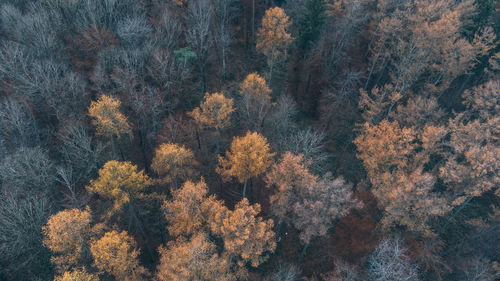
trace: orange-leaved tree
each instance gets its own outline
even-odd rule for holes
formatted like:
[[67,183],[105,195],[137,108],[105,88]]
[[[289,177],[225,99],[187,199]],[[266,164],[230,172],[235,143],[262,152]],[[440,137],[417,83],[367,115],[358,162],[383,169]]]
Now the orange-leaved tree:
[[210,225],[213,233],[223,239],[224,243],[224,250],[232,257],[236,259],[238,265],[242,268],[248,262],[255,268],[268,259],[270,253],[274,252],[276,245],[275,234],[273,230],[274,223],[271,219],[265,220],[257,216],[260,211],[260,204],[251,205],[247,199],[243,198],[235,207],[233,211],[224,208],[220,208],[215,211]]
[[148,274],[145,268],[140,265],[138,260],[139,252],[136,247],[135,240],[124,231],[120,232],[114,231],[105,233],[103,237],[92,243],[90,249],[94,259],[94,266],[100,270],[100,271],[108,273],[114,276],[116,280],[133,281],[144,280],[144,277]]
[[87,243],[91,234],[91,218],[90,209],[88,208],[82,211],[78,209],[63,210],[53,215],[51,215],[46,225],[42,228],[45,238],[43,242],[45,246],[51,250],[54,254],[51,260],[56,266],[59,271],[63,272],[73,267],[80,265],[85,258],[85,254],[88,250]]
[[198,233],[188,240],[184,239],[180,239],[170,242],[167,247],[159,247],[160,259],[160,263],[157,268],[157,272],[156,277],[161,281],[194,280],[205,280],[209,281],[226,280],[236,280],[236,276],[231,273],[229,261],[227,257],[223,255],[219,255],[216,245],[209,239],[205,233]]
[[167,221],[169,222],[168,230],[170,234],[175,237],[182,236],[190,236],[201,231],[208,231],[208,221],[213,211],[223,206],[223,203],[217,200],[214,195],[208,196],[208,188],[203,178],[197,184],[187,180],[178,190],[172,191],[172,199],[165,201],[162,207]]

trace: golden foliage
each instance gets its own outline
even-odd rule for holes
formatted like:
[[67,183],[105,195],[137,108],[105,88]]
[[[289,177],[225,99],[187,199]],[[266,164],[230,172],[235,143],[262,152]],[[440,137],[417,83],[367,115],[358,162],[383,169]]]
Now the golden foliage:
[[259,74],[255,73],[250,73],[240,85],[240,94],[245,97],[245,96],[252,100],[258,101],[261,100],[266,100],[268,103],[270,100],[270,96],[271,90],[268,86],[264,78],[262,78]]
[[248,261],[254,267],[258,266],[268,258],[268,253],[273,253],[276,247],[275,234],[272,229],[274,224],[272,220],[264,220],[256,215],[260,212],[260,204],[250,205],[247,199],[245,198],[235,206],[234,212],[221,207],[215,215],[214,222],[211,226],[213,232],[224,240],[224,247],[228,254],[239,257],[238,264],[242,268]]
[[128,203],[134,198],[142,196],[142,191],[152,183],[151,179],[142,171],[138,171],[136,166],[128,162],[121,162],[113,160],[107,162],[99,171],[99,175],[98,179],[90,181],[90,185],[86,187],[90,192],[98,194],[113,201],[115,210],[120,210],[124,205]]
[[163,207],[165,217],[169,223],[168,229],[171,236],[190,236],[201,230],[208,230],[207,221],[214,209],[218,209],[218,207],[222,206],[222,203],[216,200],[214,196],[207,196],[208,188],[202,177],[199,183],[194,183],[190,181],[186,181],[180,189],[172,191],[172,199],[164,202]]
[[240,93],[243,97],[242,102],[243,109],[245,114],[245,118],[249,128],[260,128],[269,108],[271,99],[270,94],[272,92],[266,83],[265,79],[256,73],[250,73],[240,85]]
[[77,266],[81,261],[82,255],[86,249],[86,244],[89,238],[91,230],[91,217],[90,210],[87,206],[87,210],[82,211],[78,209],[64,210],[57,213],[58,214],[51,215],[46,225],[42,228],[45,238],[43,242],[45,246],[51,250],[56,256],[51,257],[51,261],[56,264],[56,265],[60,271],[65,271],[72,267]]
[[104,236],[91,244],[91,252],[94,258],[94,266],[100,270],[108,273],[114,276],[116,280],[132,281],[143,280],[143,277],[147,274],[146,269],[139,264],[138,258],[139,252],[136,248],[135,240],[124,231],[120,233],[116,231],[112,231],[104,234]]
[[116,99],[111,96],[107,95],[103,95],[96,101],[92,101],[89,107],[89,115],[95,119],[94,123],[97,127],[97,132],[102,135],[113,135],[119,138],[124,134],[128,134],[131,138],[132,134],[132,131],[126,117],[120,112],[119,108],[121,104],[120,100]]
[[62,275],[54,277],[54,281],[99,281],[99,277],[97,275],[93,274],[87,272],[85,268],[81,268],[83,269],[73,269],[72,271],[68,271],[64,272]]
[[206,93],[204,102],[201,103],[199,107],[195,108],[189,115],[194,118],[200,127],[206,127],[215,128],[218,130],[230,125],[230,116],[234,110],[233,105],[233,100],[225,97],[223,93],[214,93],[212,94]]
[[256,49],[264,54],[269,60],[273,60],[285,54],[288,47],[293,40],[288,30],[291,24],[289,17],[285,13],[283,9],[278,7],[274,7],[267,10],[262,20],[262,24],[257,34]]
[[265,137],[255,132],[248,131],[244,137],[235,137],[232,142],[230,149],[231,150],[226,152],[226,157],[224,158],[219,156],[219,166],[216,171],[226,180],[230,177],[235,177],[241,184],[249,178],[257,176],[265,172],[272,162],[272,158],[275,154],[270,152],[270,147]]
[[177,189],[178,180],[186,180],[195,173],[194,166],[196,162],[192,151],[186,147],[171,143],[165,143],[160,145],[160,147],[156,149],[154,157],[152,161],[151,167],[166,183],[173,183]]
[[167,247],[159,247],[160,259],[160,263],[157,269],[157,278],[161,281],[178,281],[182,280],[197,281],[236,280],[235,276],[229,273],[229,263],[227,258],[219,255],[215,244],[210,241],[205,233],[200,233],[195,235],[188,241],[182,239],[169,243]]

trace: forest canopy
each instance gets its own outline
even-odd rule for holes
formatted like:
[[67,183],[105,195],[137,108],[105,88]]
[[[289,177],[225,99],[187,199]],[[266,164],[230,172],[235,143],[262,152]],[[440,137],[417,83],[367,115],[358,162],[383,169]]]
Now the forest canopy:
[[0,2],[0,281],[185,281],[236,280],[263,281],[445,281],[500,280],[500,1],[492,0],[8,0]]

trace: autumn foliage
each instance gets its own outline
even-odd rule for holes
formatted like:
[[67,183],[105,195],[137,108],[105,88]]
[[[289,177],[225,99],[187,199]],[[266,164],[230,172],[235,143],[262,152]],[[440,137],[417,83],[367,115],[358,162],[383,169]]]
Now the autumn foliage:
[[397,281],[401,280],[486,281],[500,280],[500,7],[497,0],[284,0],[274,1],[240,0],[8,0],[0,1],[0,280],[55,281],[228,280],[233,281]]

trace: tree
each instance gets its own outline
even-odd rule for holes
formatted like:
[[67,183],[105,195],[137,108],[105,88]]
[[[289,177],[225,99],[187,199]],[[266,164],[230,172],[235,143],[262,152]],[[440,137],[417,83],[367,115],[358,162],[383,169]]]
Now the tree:
[[122,134],[128,134],[131,138],[132,134],[132,131],[127,119],[119,110],[121,104],[120,100],[114,98],[108,95],[103,95],[96,101],[92,101],[89,107],[89,115],[94,119],[94,123],[97,127],[98,134],[102,135],[109,136],[112,146],[114,156],[115,154],[114,141],[113,137],[121,138]]
[[369,179],[377,186],[378,182],[382,180],[382,175],[387,172],[399,167],[406,167],[408,159],[415,147],[414,143],[415,137],[415,132],[407,128],[401,128],[397,121],[391,122],[384,120],[379,124],[372,126],[365,122],[362,133],[354,141],[358,149],[357,157],[363,161],[364,166],[367,171]]
[[39,147],[30,148],[28,147],[20,147],[20,148],[3,159],[0,163],[0,177],[2,180],[2,186],[9,191],[14,193],[18,192],[39,193],[44,193],[50,195],[54,189],[55,182],[54,171],[54,163],[48,156],[47,152]]
[[[380,118],[387,116],[398,101],[412,93],[418,94],[422,92],[441,94],[444,90],[448,88],[453,79],[465,73],[476,64],[477,57],[487,53],[492,46],[494,36],[490,29],[484,29],[476,33],[472,41],[464,37],[466,24],[472,15],[474,1],[465,1],[457,2],[448,0],[443,2],[437,9],[433,1],[406,2],[396,1],[387,1],[380,4],[373,18],[376,25],[369,48],[371,65],[365,87],[369,85],[373,74],[378,73],[377,82],[384,76],[390,78],[381,84],[390,84],[386,91],[381,91],[382,97],[375,97],[380,102],[388,102],[383,108]],[[400,98],[393,98],[397,94]]]
[[93,274],[87,272],[85,268],[81,268],[83,269],[73,269],[72,271],[68,271],[64,272],[62,275],[54,277],[54,281],[99,281],[99,277],[97,275]]
[[142,171],[137,171],[137,166],[133,165],[129,162],[122,162],[111,160],[104,164],[104,165],[99,171],[99,177],[95,180],[91,180],[90,185],[86,187],[90,192],[99,194],[101,196],[112,200],[114,204],[114,210],[120,210],[124,205],[129,203],[136,198],[141,196],[145,188],[151,185],[151,179]]
[[431,155],[439,153],[439,144],[446,135],[444,128],[437,126],[427,126],[423,128],[410,128],[400,127],[398,121],[390,122],[383,120],[380,124],[371,126],[366,122],[361,134],[354,141],[358,149],[357,157],[362,160],[372,186],[372,191],[385,212],[382,224],[386,229],[394,225],[403,225],[409,230],[429,237],[432,233],[428,223],[431,216],[441,216],[451,209],[447,199],[442,195],[433,191],[437,180],[436,169],[425,171],[425,166],[429,163]]
[[174,184],[174,188],[177,189],[179,180],[186,180],[195,173],[194,167],[196,163],[193,152],[189,148],[172,143],[165,143],[160,145],[160,147],[156,149],[154,158],[152,162],[151,167],[165,182]]
[[348,184],[341,178],[332,179],[331,175],[327,174],[321,177],[313,174],[309,171],[310,161],[304,159],[302,155],[297,155],[287,152],[282,157],[270,170],[267,174],[265,180],[268,187],[276,187],[277,191],[270,197],[271,209],[272,213],[278,218],[280,223],[283,221],[292,225],[301,232],[299,236],[304,245],[303,252],[299,260],[299,263],[313,237],[326,235],[327,231],[332,227],[335,220],[349,213],[352,208],[360,208],[361,204],[353,198],[352,189],[352,185]]
[[242,105],[244,113],[243,114],[247,124],[248,129],[260,130],[262,126],[270,106],[271,98],[270,96],[271,90],[267,85],[265,80],[261,76],[256,73],[250,73],[240,85],[240,94],[242,97]]
[[299,35],[298,40],[299,48],[305,50],[309,48],[311,43],[315,43],[321,33],[321,28],[325,20],[325,16],[326,6],[324,0],[308,0],[305,4],[305,12],[299,20]]
[[444,216],[451,208],[447,199],[431,191],[435,188],[436,177],[421,170],[416,170],[409,174],[402,172],[398,172],[390,174],[385,174],[387,181],[377,188],[372,191],[377,198],[380,205],[384,208],[385,214],[381,222],[382,226],[387,229],[394,225],[402,225],[406,226],[407,230],[429,237],[433,235],[428,223],[430,218],[434,216]]
[[490,190],[497,190],[500,183],[500,149],[498,145],[498,126],[500,118],[498,107],[500,99],[500,81],[491,81],[463,93],[464,103],[468,109],[449,121],[450,139],[445,143],[453,149],[444,154],[446,161],[439,171],[440,178],[450,187],[452,204],[456,206],[469,201],[474,197],[479,196]]
[[0,136],[6,141],[8,148],[13,148],[23,146],[29,146],[38,145],[40,141],[39,131],[35,119],[26,102],[16,100],[12,98],[5,98],[0,104]]
[[230,116],[234,110],[233,105],[233,100],[225,97],[222,93],[215,93],[211,94],[207,93],[205,95],[205,101],[198,107],[189,113],[198,124],[201,127],[215,128],[217,132],[216,149],[216,153],[219,153],[220,146],[221,130],[226,127],[230,125]]
[[82,211],[78,209],[64,210],[57,213],[51,216],[46,224],[42,229],[45,239],[42,243],[56,255],[51,258],[61,272],[65,271],[76,266],[81,265],[81,261],[85,259],[88,249],[87,243],[90,237],[91,227],[91,218],[90,209]]
[[372,280],[377,281],[387,281],[400,280],[415,281],[419,280],[418,275],[417,267],[410,262],[410,259],[407,253],[407,249],[404,247],[403,242],[400,238],[390,238],[382,241],[380,243],[368,259],[368,272]]
[[208,188],[202,177],[199,183],[194,183],[190,181],[186,181],[180,189],[172,191],[172,199],[164,202],[162,208],[169,224],[168,228],[170,235],[177,237],[178,236],[190,236],[202,231],[208,231],[208,227],[207,224],[212,214],[213,210],[218,209],[223,205],[220,201],[216,200],[214,195],[208,197]]
[[267,61],[270,68],[268,81],[271,81],[272,77],[273,69],[275,62],[286,57],[288,47],[293,40],[290,33],[287,32],[291,24],[289,17],[285,14],[284,10],[278,7],[274,7],[267,10],[262,20],[262,24],[257,33],[257,41],[256,46],[257,50],[263,53],[267,57]]
[[4,190],[0,195],[0,262],[2,266],[2,274],[9,280],[29,280],[35,274],[45,274],[50,266],[50,253],[47,248],[43,246],[42,242],[44,238],[41,230],[52,212],[54,212],[54,208],[47,196],[42,194],[30,193],[21,194]]
[[206,67],[208,56],[208,52],[212,43],[210,29],[210,25],[213,15],[213,11],[210,2],[207,0],[197,0],[193,1],[189,1],[188,8],[186,15],[187,32],[186,33],[186,40],[190,47],[196,52],[200,74],[202,78],[202,85],[204,91],[206,88]]
[[273,253],[276,247],[275,234],[272,229],[274,224],[272,220],[264,220],[257,216],[260,211],[260,204],[250,205],[247,199],[243,198],[235,207],[233,211],[223,208],[216,212],[211,227],[212,231],[224,240],[224,249],[230,256],[237,259],[237,264],[243,268],[248,261],[253,267],[257,267],[269,257],[268,253]]
[[268,281],[298,281],[300,277],[301,270],[297,266],[289,264],[280,263],[278,267],[278,268],[275,269],[273,273],[268,276],[265,280]]
[[275,154],[270,152],[270,147],[267,142],[266,138],[255,132],[248,131],[244,137],[235,137],[231,145],[230,151],[226,151],[226,158],[219,156],[219,166],[216,171],[226,180],[231,177],[235,177],[239,182],[244,184],[243,191],[243,199],[246,195],[247,181],[250,178],[258,176],[265,172],[271,164],[271,159]]
[[143,280],[147,273],[146,269],[140,265],[138,260],[139,252],[136,247],[135,241],[125,231],[119,232],[113,230],[113,231],[105,233],[103,237],[91,244],[90,250],[94,259],[94,266],[101,271],[111,274],[118,280],[130,281]]
[[75,183],[86,183],[90,177],[94,177],[98,170],[109,158],[109,153],[106,153],[106,145],[100,142],[95,140],[84,124],[80,123],[75,124],[70,124],[61,128],[57,136],[61,143],[60,151],[67,169],[71,171],[72,178]]
[[215,20],[215,27],[216,41],[220,50],[221,54],[222,72],[222,76],[223,82],[226,78],[226,73],[227,65],[226,67],[227,55],[232,40],[231,35],[230,22],[235,16],[234,14],[235,8],[231,6],[236,2],[233,0],[214,0]]
[[236,280],[235,276],[229,272],[230,267],[228,259],[224,256],[219,255],[215,244],[209,240],[208,236],[204,233],[197,233],[190,240],[180,239],[170,242],[167,247],[159,247],[160,259],[160,263],[157,268],[157,272],[156,277],[161,281],[172,281],[183,280],[198,281],[232,280]]

